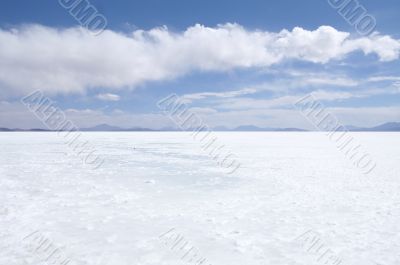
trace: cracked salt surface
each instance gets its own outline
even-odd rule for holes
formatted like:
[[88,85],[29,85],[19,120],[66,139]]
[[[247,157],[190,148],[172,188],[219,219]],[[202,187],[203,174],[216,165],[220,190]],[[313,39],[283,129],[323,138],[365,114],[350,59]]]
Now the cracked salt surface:
[[321,264],[294,239],[309,230],[317,231],[326,246],[342,259],[342,264],[365,265],[400,265],[400,133],[351,133],[368,151],[377,163],[376,169],[368,175],[362,174],[322,133],[232,132],[216,133],[220,141],[236,154],[242,166],[234,175],[226,175],[220,167],[201,150],[200,145],[183,132],[139,133],[82,133],[106,161],[100,169],[92,170],[74,156],[55,133],[38,133],[0,133],[0,265],[43,265],[43,258],[24,246],[22,239],[34,231],[40,231],[69,257],[71,265],[154,265],[183,264],[178,253],[165,248],[158,236],[173,227],[196,247],[207,260],[206,264],[250,265],[254,264],[293,265]]

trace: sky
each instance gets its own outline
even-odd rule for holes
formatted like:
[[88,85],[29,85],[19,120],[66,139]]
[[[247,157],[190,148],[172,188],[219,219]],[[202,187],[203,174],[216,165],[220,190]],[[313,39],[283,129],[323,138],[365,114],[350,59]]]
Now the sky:
[[[400,122],[400,34],[399,30],[400,2],[393,0],[382,1],[368,0],[310,0],[306,1],[286,0],[213,1],[175,0],[166,1],[45,0],[40,1],[2,0],[0,4],[0,127],[17,128],[46,128],[21,102],[21,98],[38,90],[48,97],[79,127],[88,127],[103,124],[125,127],[143,127],[155,129],[176,126],[157,106],[158,101],[174,93],[181,97],[191,112],[196,113],[211,127],[221,126],[232,128],[243,125],[252,125],[262,127],[293,127],[310,129],[314,126],[293,106],[296,101],[311,93],[343,124],[368,127],[391,121]],[[351,7],[359,7],[362,12],[351,14]],[[86,18],[79,8],[90,8]]]

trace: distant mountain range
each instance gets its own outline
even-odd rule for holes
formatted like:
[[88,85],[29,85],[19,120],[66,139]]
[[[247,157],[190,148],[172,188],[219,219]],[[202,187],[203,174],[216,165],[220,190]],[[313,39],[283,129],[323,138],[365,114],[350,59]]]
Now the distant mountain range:
[[[302,131],[307,131],[307,130],[296,128],[264,128],[251,125],[243,125],[245,126],[240,126],[233,129],[228,129],[224,127],[217,127],[213,129],[216,131],[284,131],[288,132],[293,131],[297,132]],[[389,123],[385,123],[378,126],[368,128],[366,127],[358,127],[350,125],[346,125],[344,130],[353,131],[400,131],[400,122],[387,122]]]
[[233,129],[229,129],[225,127],[216,127],[212,129],[215,131],[257,131],[306,131],[306,130],[295,128],[265,128],[259,127],[252,125],[243,125]]
[[400,122],[388,122],[374,127],[368,128],[359,127],[353,126],[345,126],[347,130],[352,131],[400,131]]
[[[138,131],[181,131],[180,129],[174,128],[164,128],[157,130],[146,128],[139,127],[127,128],[123,128],[115,126],[111,126],[106,124],[102,124],[92,127],[79,129],[82,131],[94,132],[99,131],[123,132]],[[214,131],[249,131],[253,132],[262,131],[293,132],[296,132],[307,131],[307,130],[296,128],[264,128],[251,125],[243,125],[238,127],[231,129],[221,126],[213,128]],[[358,127],[350,125],[345,126],[346,130],[351,131],[376,131],[389,132],[393,131],[400,132],[400,122],[389,122],[374,127],[366,128],[362,127]],[[50,131],[52,130],[40,129],[18,129],[0,128],[0,132],[15,132],[19,131],[42,132]]]
[[[106,124],[101,124],[93,127],[85,128],[80,128],[79,131],[86,131],[90,132],[101,131],[147,131],[158,131],[147,128],[136,127],[130,128],[123,128],[115,126],[111,126]],[[53,130],[45,129],[17,129],[19,128],[14,129],[4,128],[0,128],[0,132],[12,132],[19,131],[46,132],[52,131]]]

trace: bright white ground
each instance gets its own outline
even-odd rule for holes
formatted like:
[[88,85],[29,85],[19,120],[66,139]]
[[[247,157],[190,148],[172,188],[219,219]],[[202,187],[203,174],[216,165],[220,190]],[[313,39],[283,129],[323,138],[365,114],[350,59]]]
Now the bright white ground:
[[106,160],[104,166],[94,171],[86,166],[63,144],[63,140],[54,133],[0,133],[0,265],[40,265],[42,257],[25,246],[21,239],[32,231],[39,230],[71,259],[71,265],[165,265],[188,264],[180,260],[181,253],[169,250],[158,236],[172,228],[184,237],[208,261],[203,265],[300,265],[323,264],[295,238],[309,230],[319,234],[321,242],[342,260],[342,264],[365,265],[400,265],[400,133],[353,133],[354,138],[375,158],[378,167],[367,177],[349,161],[323,133],[276,133],[272,132],[230,133],[217,133],[220,143],[224,144],[236,154],[243,166],[234,176],[226,175],[185,132],[173,133],[104,133],[96,132],[83,134]]

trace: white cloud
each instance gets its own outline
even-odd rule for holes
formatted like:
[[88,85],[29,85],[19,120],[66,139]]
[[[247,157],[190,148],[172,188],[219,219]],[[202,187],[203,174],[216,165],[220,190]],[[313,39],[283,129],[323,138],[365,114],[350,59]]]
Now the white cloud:
[[[231,128],[243,125],[255,125],[259,127],[275,127],[279,128],[291,127],[302,128],[311,130],[315,129],[314,125],[296,109],[283,108],[261,109],[243,109],[231,110],[220,112],[211,113],[207,115],[201,115],[204,122],[211,127],[218,126],[223,126]],[[387,107],[371,107],[355,108],[351,107],[347,108],[327,108],[327,111],[336,116],[342,124],[360,126],[370,127],[385,123],[389,121],[400,121],[400,107],[392,106]]]
[[324,101],[331,101],[347,99],[357,97],[362,97],[365,95],[360,95],[360,93],[352,93],[348,92],[332,91],[318,90],[312,92],[312,95],[319,100]]
[[199,115],[208,114],[217,113],[217,110],[211,108],[195,107],[191,107],[193,108],[189,108],[189,112],[191,113],[195,113]]
[[256,89],[252,88],[245,88],[243,89],[230,91],[220,92],[202,92],[198,93],[186,94],[181,97],[182,101],[186,103],[190,103],[195,100],[199,100],[204,99],[209,97],[224,98],[228,98],[240,96],[250,94],[256,93],[257,91]]
[[220,100],[216,103],[216,107],[220,109],[229,110],[250,110],[255,109],[267,111],[273,108],[281,107],[286,106],[292,106],[294,102],[300,98],[299,96],[283,96],[278,98],[268,99],[260,99],[243,97]]
[[357,86],[360,83],[356,81],[348,78],[340,78],[320,77],[312,77],[310,78],[304,78],[303,81],[305,84],[320,85],[330,85],[334,86],[351,87]]
[[[250,110],[254,109],[259,110],[269,111],[273,109],[285,107],[293,108],[294,103],[306,95],[303,94],[301,95],[287,95],[269,99],[263,99],[243,97],[234,98],[222,99],[215,103],[215,107],[226,110]],[[321,90],[317,90],[312,92],[312,93],[318,100],[323,101],[333,101],[347,99],[355,97],[362,97],[366,95],[360,95],[356,93],[345,92],[329,91]]]
[[[341,76],[337,76],[330,74],[322,74],[298,72],[299,73],[289,73],[290,77],[288,78],[280,79],[269,81],[250,87],[246,87],[241,89],[218,92],[204,92],[187,94],[181,95],[181,100],[186,103],[192,103],[196,101],[203,101],[210,98],[221,98],[220,103],[224,99],[235,98],[267,91],[277,94],[288,94],[291,89],[308,88],[318,88],[325,85],[337,87],[354,87],[360,85],[361,81],[356,80]],[[325,91],[320,89],[314,90],[319,96],[324,97],[325,95],[333,97],[333,100],[338,99],[345,99],[355,96],[350,93],[344,92]],[[251,108],[251,99],[249,99],[249,105]],[[271,101],[267,99],[266,101],[270,103]],[[232,100],[227,100],[229,104]],[[330,98],[321,98],[325,100]],[[359,90],[357,93],[362,94]],[[380,93],[384,93],[381,90]],[[391,91],[385,91],[388,93]],[[260,102],[266,102],[261,100]]]
[[[188,94],[181,96],[182,99],[186,100],[186,103],[196,103],[195,100],[200,102],[204,106],[210,106],[213,108],[227,111],[238,110],[259,110],[270,111],[271,109],[284,108],[292,108],[294,103],[306,95],[297,93],[288,95],[277,95],[271,98],[249,97],[243,97],[248,94],[254,94],[263,91],[263,87],[256,90],[246,88],[246,89],[216,93],[212,92],[206,92],[194,94]],[[353,98],[366,98],[378,95],[389,95],[398,94],[400,91],[398,88],[382,87],[384,88],[369,88],[361,90],[341,91],[319,89],[308,91],[320,101],[327,102],[341,101]],[[210,101],[209,97],[216,97]],[[244,93],[244,91],[248,91],[250,93]]]
[[392,121],[396,122],[400,121],[400,107],[396,106],[384,106],[380,107],[346,107],[337,107],[329,108],[328,110],[335,114],[339,119],[342,124],[349,125],[361,126],[370,127],[378,125],[384,123]]
[[103,93],[105,94],[99,94],[95,97],[97,98],[104,101],[118,101],[120,100],[120,96],[115,94],[107,93]]
[[373,82],[390,81],[400,81],[400,76],[375,76],[370,78],[369,77],[368,81]]
[[113,89],[132,88],[149,81],[169,80],[196,70],[203,71],[222,71],[247,67],[266,67],[286,60],[295,59],[318,63],[326,63],[332,60],[338,60],[355,51],[362,51],[366,54],[374,53],[383,61],[397,60],[399,56],[400,42],[390,37],[376,34],[369,37],[351,38],[349,33],[340,31],[328,26],[322,26],[315,30],[311,31],[296,27],[292,31],[284,30],[276,33],[272,32],[246,29],[236,24],[227,24],[214,27],[195,25],[179,33],[172,32],[165,27],[152,29],[148,31],[137,30],[128,35],[108,30],[95,37],[82,28],[56,29],[37,25],[29,25],[11,29],[0,29],[0,87],[5,95],[17,95],[39,89],[51,93],[81,93],[91,88],[102,87]]

